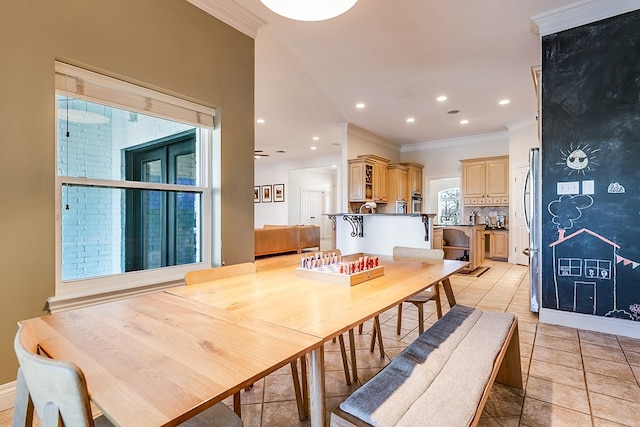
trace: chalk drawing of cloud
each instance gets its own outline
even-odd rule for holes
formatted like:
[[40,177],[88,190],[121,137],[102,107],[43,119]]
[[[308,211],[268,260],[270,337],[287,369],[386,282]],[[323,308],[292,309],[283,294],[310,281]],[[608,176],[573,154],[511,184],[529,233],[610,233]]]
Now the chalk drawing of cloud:
[[562,195],[559,199],[550,202],[547,208],[549,213],[553,216],[552,222],[557,225],[557,228],[567,230],[572,228],[575,222],[581,218],[583,210],[592,206],[594,200],[588,195]]
[[614,183],[610,183],[608,187],[608,193],[614,193],[616,194],[625,193],[625,189],[624,186],[623,186],[617,182],[612,182]]

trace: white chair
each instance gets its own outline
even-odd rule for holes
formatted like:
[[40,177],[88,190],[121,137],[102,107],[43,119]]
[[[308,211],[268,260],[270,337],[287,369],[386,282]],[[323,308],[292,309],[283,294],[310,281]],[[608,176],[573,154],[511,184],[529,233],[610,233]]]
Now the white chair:
[[[14,341],[14,349],[20,365],[18,370],[15,403],[12,427],[32,427],[34,407],[44,427],[92,427],[113,426],[104,415],[93,419],[86,382],[83,372],[73,363],[48,358],[40,354],[40,348],[30,324],[26,323],[19,328]],[[189,426],[240,427],[244,424],[235,413],[223,403],[219,403],[184,423]]]
[[[438,319],[442,317],[442,310],[439,289],[439,283],[435,283],[423,291],[406,300],[416,306],[418,310],[419,334],[424,333],[424,304],[432,300],[435,302],[437,315]],[[409,247],[395,246],[393,249],[393,255],[394,259],[410,258],[411,259],[425,259],[442,260],[444,257],[444,251],[440,249],[414,248]],[[402,304],[398,305],[397,326],[397,334],[401,334],[402,308]]]

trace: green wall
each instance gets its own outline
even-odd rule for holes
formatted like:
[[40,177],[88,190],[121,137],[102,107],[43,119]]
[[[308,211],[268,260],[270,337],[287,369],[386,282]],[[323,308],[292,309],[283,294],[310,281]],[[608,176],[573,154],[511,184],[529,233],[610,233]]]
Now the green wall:
[[58,59],[214,107],[221,107],[222,179],[221,183],[223,260],[228,264],[253,260],[253,221],[254,73],[254,40],[182,0],[28,0],[24,1],[3,1],[0,10],[0,191],[2,206],[0,216],[0,385],[15,380],[17,365],[13,350],[13,340],[19,320],[41,315],[47,298],[54,295],[55,279],[55,136],[54,61]]

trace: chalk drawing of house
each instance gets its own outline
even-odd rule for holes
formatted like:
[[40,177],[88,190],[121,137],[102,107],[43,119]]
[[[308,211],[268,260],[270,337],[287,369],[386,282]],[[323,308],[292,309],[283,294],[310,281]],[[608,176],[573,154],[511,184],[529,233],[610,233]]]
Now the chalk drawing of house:
[[554,280],[556,301],[556,308],[562,310],[583,313],[604,315],[611,310],[616,310],[616,252],[621,246],[592,231],[584,228],[565,236],[565,229],[558,230],[558,239],[549,245],[553,252]]

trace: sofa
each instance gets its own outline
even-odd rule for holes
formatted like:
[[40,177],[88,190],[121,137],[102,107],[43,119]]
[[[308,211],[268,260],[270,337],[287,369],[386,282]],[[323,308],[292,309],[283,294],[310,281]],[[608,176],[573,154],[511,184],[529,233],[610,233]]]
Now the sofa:
[[320,249],[320,227],[313,225],[264,225],[263,228],[255,228],[255,256],[267,255],[291,252],[301,253],[303,249],[316,248]]

